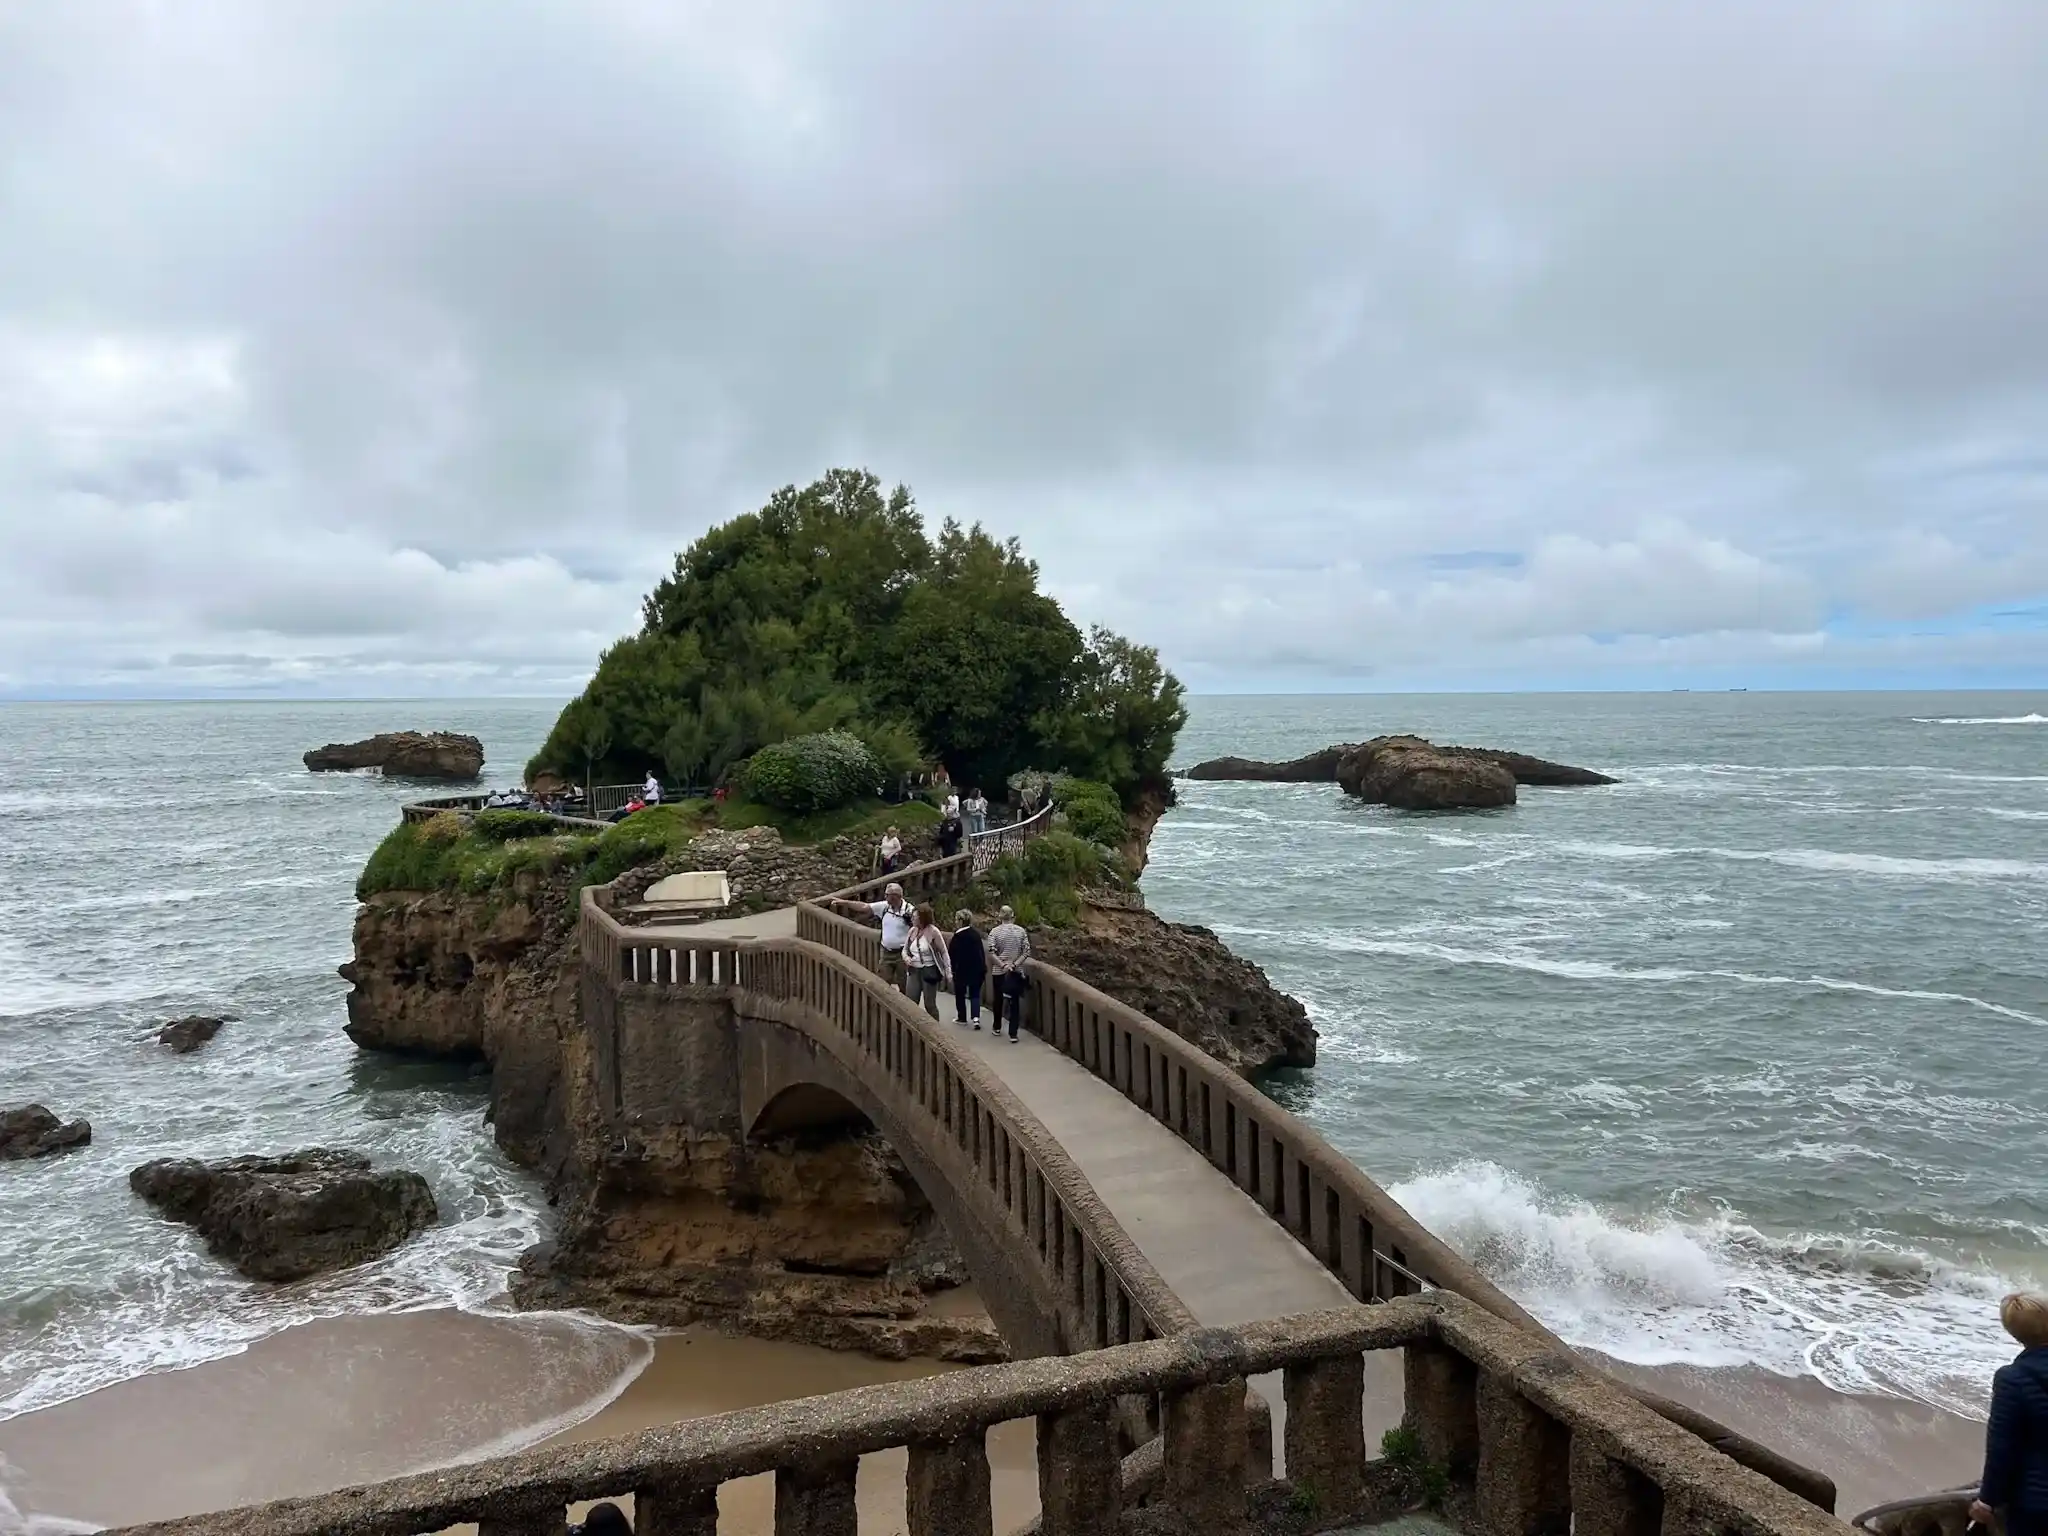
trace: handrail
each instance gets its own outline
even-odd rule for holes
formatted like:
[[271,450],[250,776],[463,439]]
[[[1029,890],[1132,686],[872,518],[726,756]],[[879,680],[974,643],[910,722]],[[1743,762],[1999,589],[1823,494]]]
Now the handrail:
[[[719,1486],[737,1478],[773,1473],[776,1530],[807,1535],[858,1531],[855,1483],[862,1455],[907,1447],[906,1509],[911,1536],[992,1530],[987,1431],[999,1423],[1036,1418],[1041,1530],[1064,1533],[1119,1530],[1122,1499],[1114,1421],[1121,1400],[1156,1400],[1162,1436],[1158,1502],[1177,1530],[1246,1531],[1248,1493],[1257,1475],[1247,1437],[1245,1378],[1274,1370],[1285,1374],[1285,1459],[1292,1501],[1313,1509],[1317,1523],[1376,1523],[1401,1514],[1434,1476],[1442,1506],[1467,1528],[1485,1531],[1740,1531],[1752,1536],[1840,1536],[1842,1525],[1762,1477],[1715,1456],[1556,1346],[1448,1292],[1367,1308],[1347,1307],[1065,1356],[1042,1357],[689,1420],[583,1444],[547,1447],[320,1495],[125,1529],[116,1536],[412,1536],[474,1521],[493,1536],[559,1536],[569,1503],[632,1496],[640,1531],[715,1532]],[[1372,1458],[1361,1415],[1365,1353],[1402,1350],[1405,1406],[1414,1454],[1404,1465]]]
[[835,949],[802,939],[750,940],[627,927],[606,911],[601,887],[586,887],[579,896],[583,963],[610,985],[665,990],[708,985],[806,1007],[835,1042],[923,1117],[931,1144],[952,1147],[959,1164],[1001,1210],[1009,1239],[1027,1245],[1070,1316],[1071,1332],[1088,1348],[1182,1333],[1197,1322],[1109,1211],[1065,1148],[992,1071],[897,989]]

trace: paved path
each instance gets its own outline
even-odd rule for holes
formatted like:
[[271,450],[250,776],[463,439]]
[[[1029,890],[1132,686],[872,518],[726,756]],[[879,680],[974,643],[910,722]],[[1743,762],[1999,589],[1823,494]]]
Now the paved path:
[[648,924],[638,931],[657,934],[712,938],[753,938],[757,939],[794,938],[796,934],[796,908],[788,907],[741,917],[715,919],[697,923]]

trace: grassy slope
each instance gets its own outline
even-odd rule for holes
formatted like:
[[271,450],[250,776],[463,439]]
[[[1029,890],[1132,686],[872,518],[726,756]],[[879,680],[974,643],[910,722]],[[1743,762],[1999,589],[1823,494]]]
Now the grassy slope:
[[489,892],[522,871],[575,873],[578,885],[607,882],[626,870],[678,851],[705,830],[774,826],[792,844],[821,842],[837,836],[876,837],[891,823],[908,832],[930,827],[940,819],[936,807],[920,802],[891,806],[874,800],[811,816],[792,816],[752,802],[692,800],[640,812],[600,833],[578,833],[496,842],[466,830],[451,836],[460,824],[401,823],[374,850],[357,881],[358,900],[386,891],[456,890],[477,894]]

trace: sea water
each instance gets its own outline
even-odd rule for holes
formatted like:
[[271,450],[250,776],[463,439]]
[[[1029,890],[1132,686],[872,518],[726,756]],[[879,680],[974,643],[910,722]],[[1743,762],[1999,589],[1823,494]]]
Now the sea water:
[[[2048,1280],[2048,955],[2048,701],[2040,695],[1697,695],[1196,699],[1178,762],[1231,752],[1278,757],[1394,729],[1533,751],[1617,773],[1610,789],[1526,790],[1512,811],[1419,817],[1356,805],[1331,786],[1189,784],[1156,835],[1146,892],[1165,915],[1210,925],[1308,1005],[1322,1034],[1320,1065],[1271,1088],[1569,1339],[1642,1362],[1746,1363],[1980,1412],[1989,1368],[2008,1353],[1992,1312],[2003,1288]],[[0,1418],[143,1372],[214,1357],[318,1315],[488,1304],[549,1217],[538,1183],[498,1153],[484,1119],[488,1085],[470,1069],[363,1056],[342,1033],[355,873],[417,786],[302,769],[306,747],[403,727],[470,730],[486,743],[486,782],[515,781],[557,703],[0,705],[0,1105],[36,1100],[95,1124],[90,1152],[0,1167]],[[445,1221],[377,1263],[289,1288],[245,1283],[128,1192],[127,1170],[150,1157],[276,1151],[312,1144],[354,1147],[429,1177]],[[235,1021],[197,1055],[175,1058],[153,1042],[157,1025],[184,1012],[232,1013]]]
[[1532,752],[1617,775],[1610,788],[1523,789],[1513,809],[1423,816],[1358,804],[1334,786],[1188,782],[1155,836],[1144,888],[1162,915],[1209,926],[1307,1005],[1321,1035],[1318,1067],[1270,1086],[1437,1232],[1569,1340],[1641,1364],[1751,1365],[1982,1415],[1991,1370],[2013,1353],[1995,1318],[2001,1293],[2048,1283],[2048,708],[2043,695],[1695,694],[1198,699],[1176,757],[1181,765],[1225,753],[1277,759],[1394,730]]

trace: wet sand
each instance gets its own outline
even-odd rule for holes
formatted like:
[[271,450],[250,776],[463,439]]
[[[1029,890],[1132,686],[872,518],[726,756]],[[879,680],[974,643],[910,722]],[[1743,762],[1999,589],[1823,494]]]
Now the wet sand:
[[1643,1367],[1587,1353],[1589,1357],[1622,1379],[1700,1409],[1730,1427],[1832,1476],[1838,1487],[1837,1513],[1846,1519],[1881,1502],[1973,1482],[1982,1468],[1985,1423],[1921,1404],[1888,1397],[1841,1394],[1810,1378],[1790,1378],[1754,1368]]
[[[877,1382],[909,1379],[959,1368],[934,1361],[889,1362],[801,1346],[691,1332],[650,1337],[552,1315],[497,1317],[442,1310],[392,1316],[337,1318],[289,1329],[235,1356],[135,1379],[0,1424],[0,1483],[20,1514],[112,1525],[167,1518],[348,1485],[552,1440],[565,1443]],[[989,1438],[998,1511],[1014,1526],[1037,1512],[1033,1431],[1027,1423],[1003,1426]],[[861,1505],[876,1530],[902,1529],[904,1455],[901,1451],[865,1458],[861,1471]],[[772,1479],[729,1484],[720,1497],[729,1536],[772,1531]]]
[[[394,1316],[338,1318],[291,1329],[230,1358],[139,1378],[0,1425],[0,1481],[20,1513],[110,1524],[164,1518],[365,1481],[545,1441],[574,1442],[746,1407],[958,1368],[928,1361],[897,1362],[693,1331],[653,1338],[557,1315],[505,1317],[431,1311]],[[1981,1462],[1982,1423],[1896,1399],[1850,1396],[1762,1371],[1643,1367],[1602,1360],[1616,1375],[1687,1402],[1836,1477],[1843,1516],[1887,1499],[1970,1481]],[[999,1530],[1013,1528],[1037,1510],[1032,1425],[1001,1425],[989,1438]],[[866,1457],[859,1484],[865,1530],[902,1530],[903,1452]],[[772,1531],[772,1480],[759,1477],[727,1486],[720,1497],[726,1536]]]

